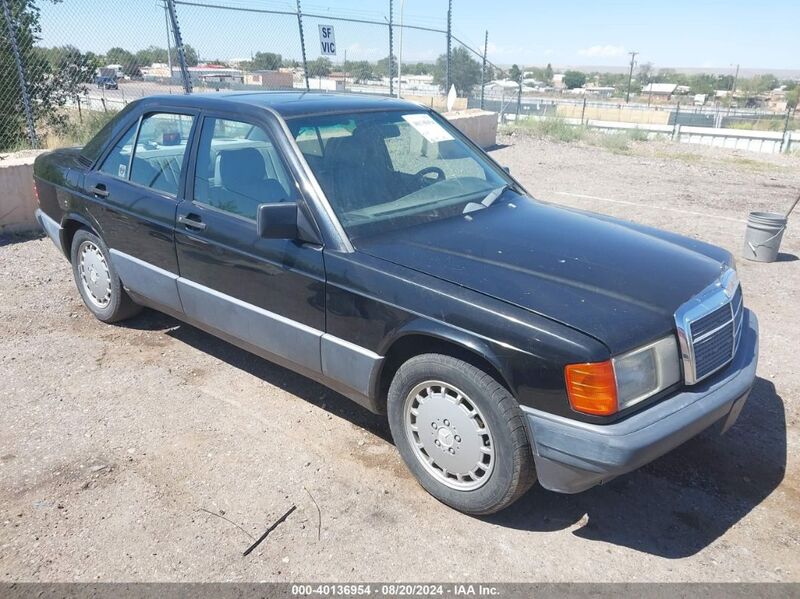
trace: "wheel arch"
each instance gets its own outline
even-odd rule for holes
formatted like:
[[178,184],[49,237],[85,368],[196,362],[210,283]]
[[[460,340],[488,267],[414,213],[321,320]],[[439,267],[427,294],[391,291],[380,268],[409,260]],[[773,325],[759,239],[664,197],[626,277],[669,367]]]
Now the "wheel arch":
[[388,389],[395,374],[402,364],[416,355],[435,353],[447,355],[464,361],[490,374],[513,395],[513,389],[509,374],[503,366],[500,358],[489,342],[462,331],[427,325],[410,328],[393,338],[387,345],[381,365],[373,384],[373,397],[378,411],[385,413]]
[[68,259],[71,259],[71,252],[72,242],[76,233],[80,229],[86,229],[98,236],[102,238],[98,226],[83,215],[72,213],[68,213],[62,219],[61,225],[62,229],[61,234],[61,241],[62,251]]

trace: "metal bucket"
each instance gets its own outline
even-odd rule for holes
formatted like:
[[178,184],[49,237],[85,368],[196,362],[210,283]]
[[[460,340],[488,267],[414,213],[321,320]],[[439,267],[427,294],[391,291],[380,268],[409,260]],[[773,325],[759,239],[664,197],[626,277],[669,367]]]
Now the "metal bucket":
[[748,218],[743,254],[746,259],[761,262],[774,262],[777,258],[782,237],[788,220],[785,214],[765,212],[751,212]]

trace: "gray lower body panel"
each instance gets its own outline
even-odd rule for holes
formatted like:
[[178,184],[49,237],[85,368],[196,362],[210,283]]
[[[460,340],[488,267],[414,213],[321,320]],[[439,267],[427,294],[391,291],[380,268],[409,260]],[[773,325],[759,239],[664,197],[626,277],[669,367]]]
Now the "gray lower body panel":
[[718,422],[723,422],[723,433],[735,422],[749,394],[755,378],[758,354],[758,323],[754,313],[746,310],[743,335],[736,355],[732,363],[718,375],[617,423],[606,425],[587,424],[524,407],[533,449],[538,480],[543,487],[558,492],[577,493],[631,471],[663,455]]
[[62,243],[62,228],[59,223],[54,220],[46,214],[40,209],[35,210],[35,217],[43,230],[61,252],[63,252]]
[[127,254],[111,249],[110,251],[112,263],[125,288],[137,295],[143,296],[158,304],[166,307],[173,311],[181,312],[183,311],[177,285],[178,275],[155,266]]
[[371,396],[372,384],[383,358],[367,349],[197,283],[152,265],[128,254],[112,249],[112,262],[125,288],[131,291],[134,298],[219,336],[249,351],[318,380],[374,411],[377,406]]

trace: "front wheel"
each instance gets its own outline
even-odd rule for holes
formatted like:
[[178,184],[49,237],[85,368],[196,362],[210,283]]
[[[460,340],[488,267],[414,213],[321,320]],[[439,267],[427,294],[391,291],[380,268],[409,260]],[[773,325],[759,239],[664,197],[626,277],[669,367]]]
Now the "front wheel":
[[409,468],[424,488],[440,501],[465,513],[480,515],[494,513],[508,506],[528,490],[535,480],[531,449],[526,434],[521,409],[509,392],[489,374],[466,362],[442,354],[427,354],[413,357],[399,368],[391,384],[387,402],[390,428],[397,448]]
[[124,289],[111,261],[108,249],[103,241],[93,233],[84,229],[79,229],[72,240],[71,257],[74,278],[84,303],[96,318],[107,323],[118,321],[135,316],[142,308],[132,300]]

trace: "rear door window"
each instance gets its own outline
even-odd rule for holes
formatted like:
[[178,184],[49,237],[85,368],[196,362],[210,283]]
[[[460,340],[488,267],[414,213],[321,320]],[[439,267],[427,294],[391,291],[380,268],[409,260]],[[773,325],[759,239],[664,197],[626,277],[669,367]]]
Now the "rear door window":
[[99,169],[102,172],[117,178],[128,179],[128,171],[133,151],[133,145],[138,124],[137,120],[120,139],[106,157]]
[[151,188],[172,196],[177,195],[179,187],[184,159],[194,118],[194,116],[169,113],[154,113],[145,117],[142,121],[131,166],[130,181]]

